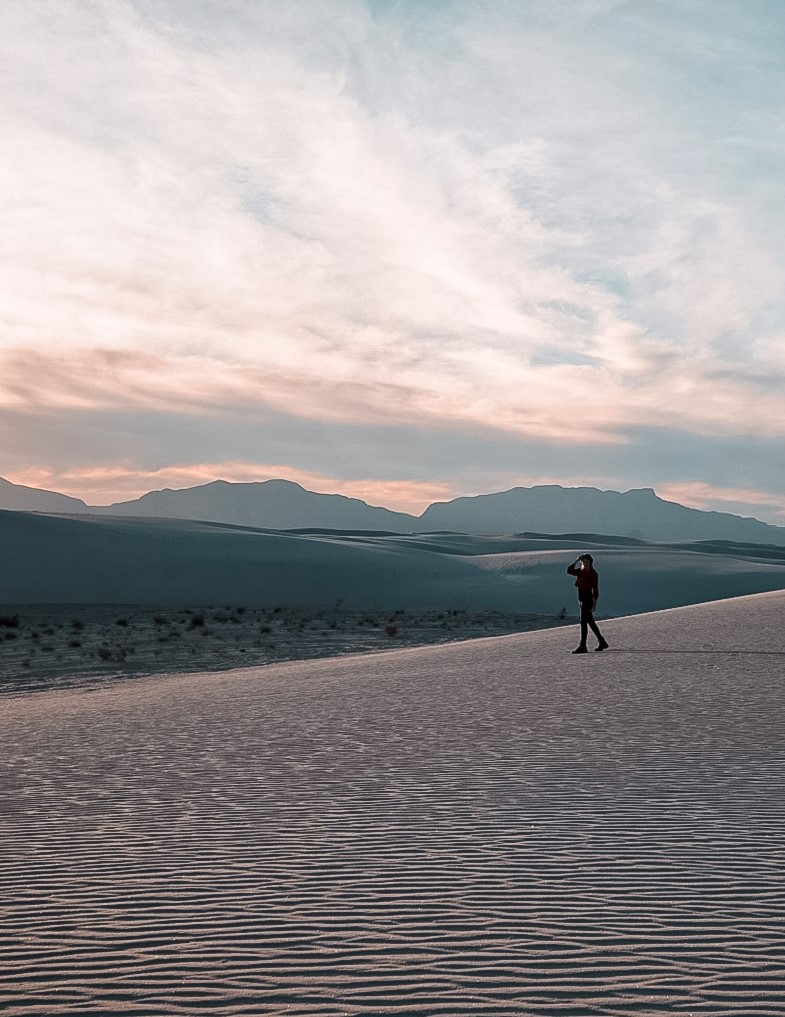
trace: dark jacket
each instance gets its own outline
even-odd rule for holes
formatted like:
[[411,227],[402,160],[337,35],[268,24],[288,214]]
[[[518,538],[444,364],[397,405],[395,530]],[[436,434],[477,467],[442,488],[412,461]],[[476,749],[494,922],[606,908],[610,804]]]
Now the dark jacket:
[[567,570],[568,574],[572,575],[576,577],[574,585],[578,588],[578,600],[590,599],[595,600],[599,597],[598,573],[592,566],[588,568],[580,568],[570,565]]

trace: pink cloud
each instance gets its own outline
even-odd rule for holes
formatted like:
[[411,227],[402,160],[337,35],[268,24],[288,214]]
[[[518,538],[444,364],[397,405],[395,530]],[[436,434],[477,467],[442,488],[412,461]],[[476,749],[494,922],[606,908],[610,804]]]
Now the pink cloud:
[[[785,525],[785,510],[781,496],[750,488],[733,488],[717,486],[701,481],[682,481],[659,485],[658,494],[664,499],[702,510],[724,511],[759,518],[764,517],[779,525]],[[763,508],[766,512],[761,514]]]

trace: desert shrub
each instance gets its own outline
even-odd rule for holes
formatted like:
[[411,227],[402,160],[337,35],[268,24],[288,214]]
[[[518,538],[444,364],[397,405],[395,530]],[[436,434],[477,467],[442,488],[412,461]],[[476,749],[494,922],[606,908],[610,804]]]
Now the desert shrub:
[[124,627],[128,627],[128,619],[126,618],[120,618],[116,620],[116,624],[119,626]]
[[18,634],[16,632],[8,631],[5,635],[5,640],[15,640],[18,638]]
[[14,615],[4,615],[0,616],[0,627],[11,628],[19,628],[19,614]]
[[27,658],[26,658],[21,661],[21,666],[25,668],[30,668],[31,664],[31,659]]
[[273,632],[272,626],[265,624],[260,627],[260,632],[263,634],[268,634]]
[[245,614],[247,609],[243,606],[238,606],[236,609],[236,613],[239,615]]
[[167,623],[167,619],[165,616],[158,614],[153,617],[153,623],[156,625],[163,625]]
[[68,645],[72,648],[77,648],[82,646],[82,641],[79,639],[71,639]]
[[203,627],[205,624],[205,618],[204,614],[200,613],[198,614],[193,614],[190,620],[191,627]]
[[389,624],[385,626],[385,632],[388,636],[393,637],[397,634],[398,630],[396,625]]
[[114,661],[121,662],[125,660],[129,652],[126,647],[118,646],[111,647],[103,643],[98,649],[98,656],[103,661]]

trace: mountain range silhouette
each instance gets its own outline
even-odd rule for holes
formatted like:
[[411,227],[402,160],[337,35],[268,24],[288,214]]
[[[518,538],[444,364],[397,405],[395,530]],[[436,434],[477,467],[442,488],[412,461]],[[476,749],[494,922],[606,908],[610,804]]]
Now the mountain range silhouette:
[[327,529],[403,533],[447,531],[491,535],[529,532],[550,533],[603,533],[644,540],[722,540],[785,544],[785,528],[724,512],[698,510],[661,499],[651,488],[635,489],[623,493],[588,487],[569,488],[556,485],[527,487],[433,503],[419,516],[370,505],[359,499],[310,491],[291,481],[280,479],[254,483],[233,483],[221,480],[181,490],[166,489],[150,492],[136,499],[105,506],[92,506],[77,498],[15,484],[0,478],[0,509],[45,513],[201,520],[277,530]]

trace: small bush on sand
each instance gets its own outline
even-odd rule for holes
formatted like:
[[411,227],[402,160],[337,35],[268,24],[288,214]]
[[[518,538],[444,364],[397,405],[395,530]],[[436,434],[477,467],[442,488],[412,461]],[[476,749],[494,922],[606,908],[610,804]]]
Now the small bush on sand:
[[78,639],[71,639],[68,645],[72,648],[78,648],[82,646],[82,641]]
[[71,624],[72,629],[76,631],[81,631],[84,629],[85,625],[83,621],[79,619],[74,619]]
[[153,617],[153,623],[156,625],[163,625],[167,623],[167,619],[165,616],[158,614]]
[[204,614],[193,614],[191,618],[190,623],[192,627],[203,627],[205,624],[205,618]]
[[116,624],[119,626],[124,627],[128,627],[128,619],[126,618],[120,618],[116,620]]
[[6,615],[0,616],[0,627],[11,628],[19,628],[19,614],[15,615]]
[[103,643],[98,649],[98,656],[103,661],[114,661],[121,662],[125,660],[129,652],[126,647],[118,646],[111,647]]

